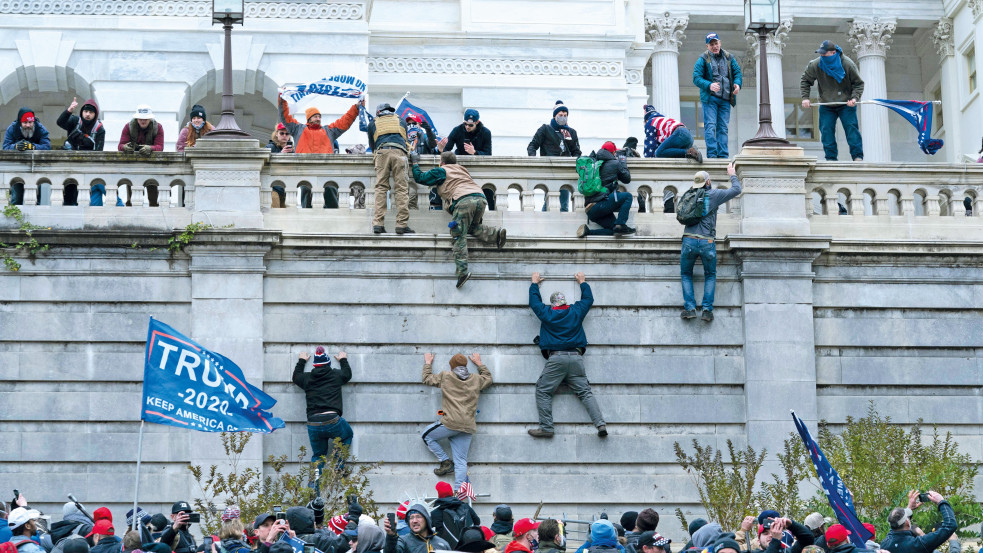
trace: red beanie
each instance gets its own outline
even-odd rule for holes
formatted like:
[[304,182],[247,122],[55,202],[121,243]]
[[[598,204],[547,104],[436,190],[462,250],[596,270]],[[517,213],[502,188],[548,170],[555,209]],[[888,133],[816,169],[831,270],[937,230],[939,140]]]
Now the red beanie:
[[436,488],[437,493],[439,498],[444,498],[453,495],[453,488],[448,482],[442,481],[437,483]]
[[403,520],[405,519],[406,515],[409,505],[409,499],[399,505],[396,511],[396,515],[398,519]]
[[35,120],[35,116],[34,112],[30,111],[26,111],[22,116],[20,120],[21,123],[26,122],[32,122]]
[[615,144],[610,141],[606,141],[601,147],[601,149],[606,150],[613,154],[615,153],[617,149]]
[[347,519],[342,515],[338,515],[331,518],[328,523],[329,529],[333,531],[337,535],[341,535],[344,531],[347,525]]
[[107,520],[112,524],[112,516],[111,512],[108,508],[104,507],[100,507],[93,512],[93,517],[94,521]]

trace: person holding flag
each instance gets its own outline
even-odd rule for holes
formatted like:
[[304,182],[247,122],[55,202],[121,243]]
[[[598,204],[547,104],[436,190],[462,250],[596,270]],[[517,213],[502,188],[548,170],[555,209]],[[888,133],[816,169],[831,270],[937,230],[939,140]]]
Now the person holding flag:
[[322,115],[317,107],[310,107],[305,110],[306,122],[301,124],[291,113],[287,102],[281,94],[278,101],[280,123],[285,126],[294,139],[296,153],[335,153],[334,142],[349,129],[359,115],[359,105],[364,105],[364,96],[338,119],[326,127],[321,126]]
[[841,48],[826,39],[816,51],[820,56],[809,63],[801,76],[800,89],[803,109],[811,108],[810,95],[812,84],[817,83],[821,103],[835,103],[839,105],[821,105],[819,113],[819,126],[826,161],[837,161],[838,154],[835,131],[838,118],[844,129],[853,161],[862,161],[864,156],[856,106],[863,94],[864,82],[861,78],[856,64],[844,55]]

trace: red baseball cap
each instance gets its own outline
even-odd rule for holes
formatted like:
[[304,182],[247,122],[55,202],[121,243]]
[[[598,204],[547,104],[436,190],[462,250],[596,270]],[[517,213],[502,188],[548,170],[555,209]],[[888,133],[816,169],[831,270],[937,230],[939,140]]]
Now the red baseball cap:
[[830,547],[835,547],[847,541],[851,532],[845,528],[842,524],[836,524],[829,527],[826,532],[825,535],[827,543]]
[[107,535],[111,536],[114,535],[114,528],[111,521],[103,519],[97,520],[91,532],[84,537],[88,538],[94,535]]
[[516,538],[532,530],[538,529],[540,523],[528,518],[517,520],[513,527],[513,534]]

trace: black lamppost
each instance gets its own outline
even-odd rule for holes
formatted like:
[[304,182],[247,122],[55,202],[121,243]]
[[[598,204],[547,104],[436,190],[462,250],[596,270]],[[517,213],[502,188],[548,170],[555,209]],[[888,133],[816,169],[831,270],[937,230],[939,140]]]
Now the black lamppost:
[[755,136],[742,144],[746,146],[775,147],[788,147],[792,144],[787,140],[778,136],[773,127],[766,46],[767,33],[776,31],[780,24],[780,0],[744,0],[746,33],[757,33],[759,38],[759,56],[758,64],[760,80],[759,103],[759,127]]
[[213,0],[212,15],[212,23],[222,23],[225,33],[223,77],[222,116],[215,129],[204,136],[211,138],[218,138],[237,139],[252,138],[250,134],[240,129],[235,119],[232,80],[231,32],[233,24],[243,24],[244,18],[244,0]]

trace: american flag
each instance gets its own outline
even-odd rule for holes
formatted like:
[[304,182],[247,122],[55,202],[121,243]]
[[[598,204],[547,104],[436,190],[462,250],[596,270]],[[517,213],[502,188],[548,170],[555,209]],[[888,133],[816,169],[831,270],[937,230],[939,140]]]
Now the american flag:
[[462,483],[456,494],[458,499],[464,501],[469,499],[472,500],[476,499],[476,495],[471,484],[468,475]]

